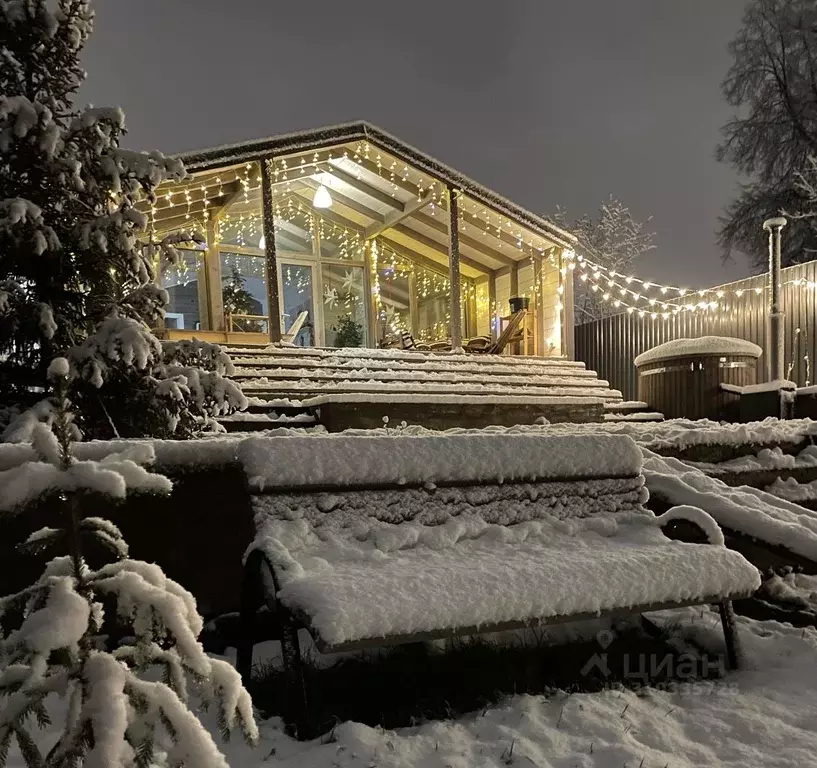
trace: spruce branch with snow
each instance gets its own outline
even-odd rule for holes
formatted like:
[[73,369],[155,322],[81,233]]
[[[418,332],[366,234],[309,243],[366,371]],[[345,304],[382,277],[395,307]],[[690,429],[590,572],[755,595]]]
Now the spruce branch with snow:
[[[130,491],[169,492],[169,480],[146,470],[140,463],[151,460],[151,449],[115,454],[100,462],[75,460],[71,445],[79,436],[68,397],[69,360],[57,357],[48,368],[55,394],[39,410],[44,419],[32,426],[32,442],[39,459],[0,473],[0,514],[24,514],[25,505],[46,495],[58,496],[63,526],[38,530],[23,543],[24,551],[59,551],[36,582],[20,592],[0,598],[0,768],[4,767],[14,743],[28,768],[65,768],[82,765],[86,768],[147,768],[151,766],[192,766],[225,768],[229,765],[191,707],[194,695],[204,709],[213,704],[225,739],[236,726],[251,744],[258,738],[251,701],[236,671],[228,663],[207,657],[197,639],[203,625],[192,596],[153,564],[128,559],[128,549],[118,528],[107,519],[81,516],[82,498],[89,492],[120,500]],[[52,725],[46,699],[54,693],[68,703],[58,738],[48,753],[43,755],[33,729]],[[88,541],[96,541],[110,550],[110,561],[93,570],[86,561],[83,551]],[[114,624],[128,626],[127,639],[114,649],[107,649],[100,633]]]
[[[638,258],[656,248],[654,241],[655,234],[644,229],[652,217],[643,222],[637,221],[627,206],[611,195],[608,200],[601,204],[596,218],[587,214],[568,224],[566,212],[561,208],[553,218],[555,223],[570,230],[578,239],[576,247],[580,255],[609,270],[620,272],[630,266]],[[574,304],[577,323],[587,322],[612,313],[611,309],[602,303],[586,283],[575,282],[576,294]]]
[[[215,415],[242,405],[240,393],[223,382],[222,372],[213,367],[194,373],[162,351],[149,329],[159,322],[169,297],[155,282],[155,264],[179,261],[178,245],[197,239],[193,233],[176,233],[156,243],[146,231],[148,219],[136,206],[142,200],[153,201],[156,187],[165,179],[181,179],[186,175],[182,163],[156,152],[144,153],[123,149],[120,144],[126,128],[121,109],[74,108],[73,99],[84,77],[79,58],[92,29],[93,13],[89,0],[0,0],[0,412],[11,416],[35,404],[47,388],[47,365],[58,353],[72,361],[72,397],[82,413],[84,431],[92,437],[139,436],[157,432],[163,436],[187,437],[212,423]],[[201,359],[219,356],[215,351]]]

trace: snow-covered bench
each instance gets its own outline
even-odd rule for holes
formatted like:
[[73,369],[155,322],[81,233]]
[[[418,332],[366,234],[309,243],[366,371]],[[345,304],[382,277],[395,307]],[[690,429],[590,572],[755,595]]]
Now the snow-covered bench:
[[[265,604],[276,619],[292,704],[305,707],[297,629],[306,628],[321,651],[333,652],[544,625],[606,615],[635,614],[674,606],[719,604],[730,664],[738,664],[730,599],[749,596],[760,584],[757,570],[739,554],[724,547],[720,529],[706,513],[691,507],[677,508],[658,518],[641,506],[646,499],[639,448],[627,435],[443,434],[427,436],[341,435],[249,439],[238,450],[253,497],[257,536],[246,556],[242,612],[245,641],[238,655],[239,670],[247,676],[252,664],[252,625],[257,609]],[[679,517],[702,527],[713,545],[681,543],[667,538],[660,528]]]

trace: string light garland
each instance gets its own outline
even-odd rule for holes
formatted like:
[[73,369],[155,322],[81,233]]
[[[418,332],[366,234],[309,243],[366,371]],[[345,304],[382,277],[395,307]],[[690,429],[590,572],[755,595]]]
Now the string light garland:
[[[667,319],[681,312],[709,312],[728,311],[728,305],[723,301],[729,297],[741,298],[745,296],[762,294],[766,288],[760,286],[733,289],[718,287],[702,289],[690,289],[673,285],[665,285],[609,269],[573,252],[565,252],[569,267],[583,283],[588,283],[592,292],[599,294],[601,300],[631,314],[635,312],[641,317],[649,315],[654,319],[662,318]],[[801,279],[789,281],[783,284],[812,288],[817,287],[817,283]]]

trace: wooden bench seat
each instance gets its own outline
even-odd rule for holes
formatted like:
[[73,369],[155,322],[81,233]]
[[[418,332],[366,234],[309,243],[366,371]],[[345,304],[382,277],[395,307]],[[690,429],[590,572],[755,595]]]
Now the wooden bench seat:
[[[256,610],[265,604],[276,620],[295,722],[304,715],[305,706],[297,628],[308,629],[320,650],[331,652],[572,621],[592,617],[633,614],[670,607],[712,603],[719,604],[731,666],[739,660],[730,601],[750,595],[760,585],[758,571],[739,554],[725,548],[715,523],[701,510],[681,509],[658,518],[642,506],[646,498],[639,449],[629,437],[616,435],[546,436],[472,433],[421,437],[339,436],[252,439],[243,442],[239,454],[253,497],[256,537],[247,554],[242,609],[245,642],[238,652],[239,671],[248,676],[252,662],[252,626]],[[690,519],[714,540],[716,545],[673,542],[661,529],[677,519]]]

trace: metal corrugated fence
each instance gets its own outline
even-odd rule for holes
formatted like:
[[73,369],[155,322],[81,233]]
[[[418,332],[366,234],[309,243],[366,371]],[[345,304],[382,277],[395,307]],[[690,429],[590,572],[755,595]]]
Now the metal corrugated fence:
[[[767,350],[768,321],[767,274],[712,288],[730,292],[721,300],[718,311],[682,312],[665,320],[660,315],[654,320],[648,315],[640,318],[637,313],[622,313],[577,326],[575,330],[575,356],[621,392],[626,399],[637,399],[637,378],[633,360],[638,354],[672,339],[710,335],[736,337],[752,341]],[[802,386],[808,380],[814,384],[817,358],[817,288],[793,284],[799,280],[817,283],[817,260],[782,269],[782,295],[785,336],[785,371],[793,364],[789,378]],[[758,366],[758,381],[766,381],[765,353]],[[739,290],[747,291],[740,298],[730,293]],[[754,292],[754,288],[764,288],[760,294]]]

